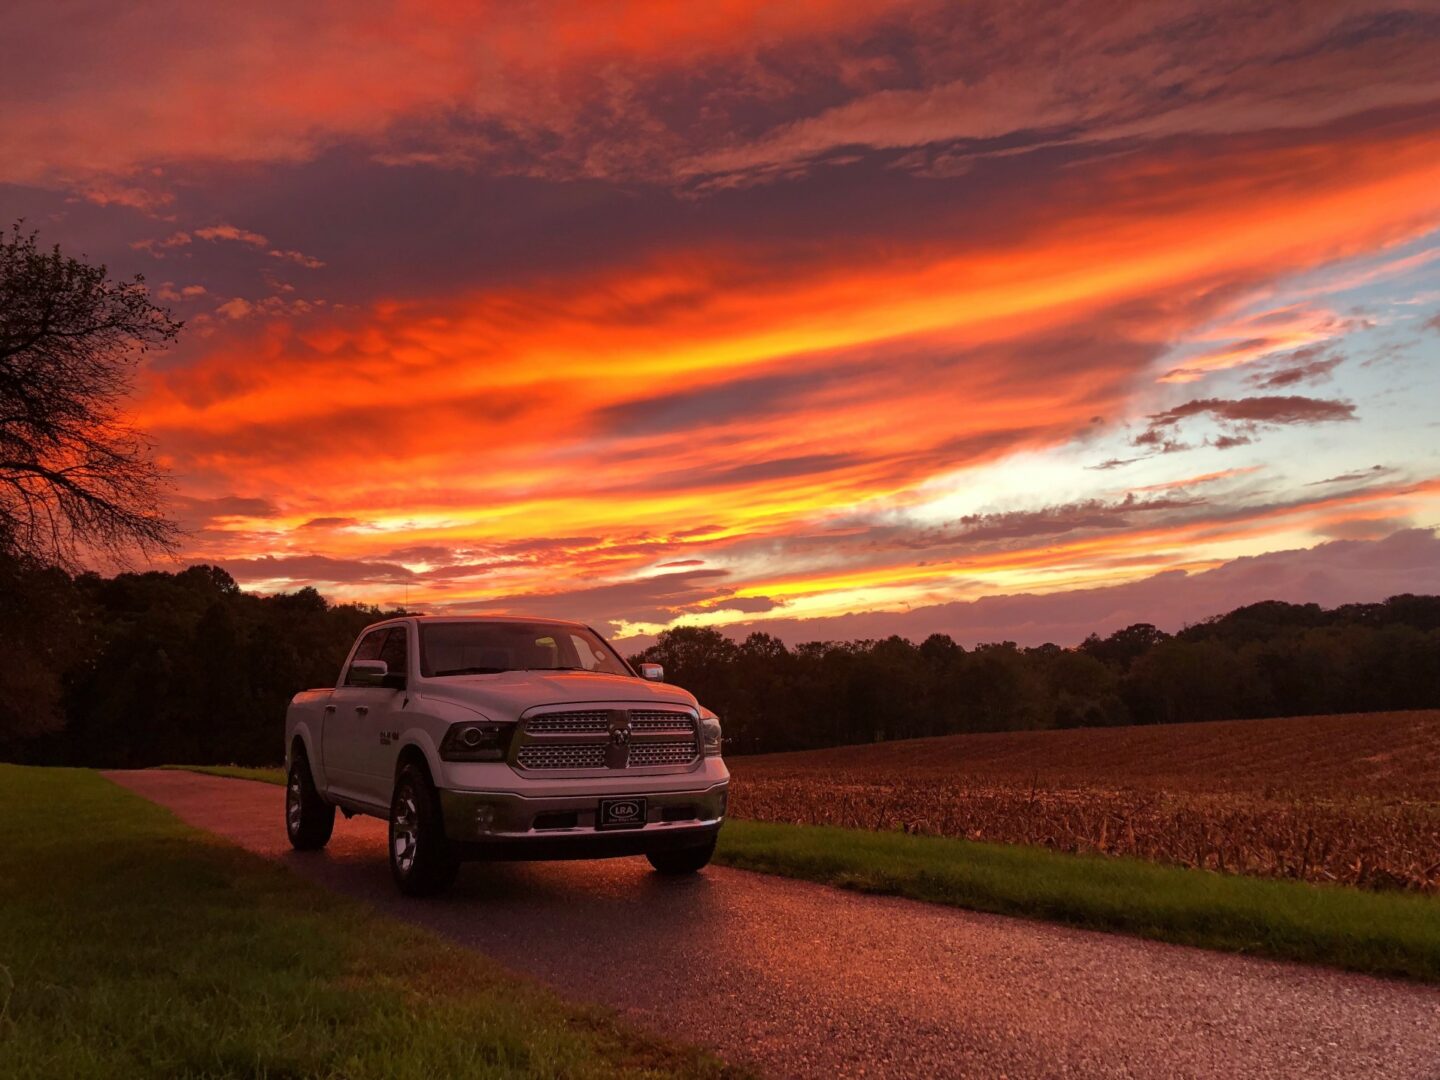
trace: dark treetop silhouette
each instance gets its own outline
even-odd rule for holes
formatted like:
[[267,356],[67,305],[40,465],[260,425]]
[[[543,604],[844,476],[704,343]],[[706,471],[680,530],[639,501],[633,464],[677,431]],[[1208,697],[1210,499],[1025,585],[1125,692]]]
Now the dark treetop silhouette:
[[[1440,597],[1398,596],[1384,602],[1331,608],[1274,602],[1250,605],[1171,635],[1141,624],[1069,649],[996,643],[967,649],[939,634],[917,645],[897,637],[876,641],[807,643],[793,649],[762,633],[738,643],[709,628],[682,628],[666,632],[641,658],[664,663],[668,678],[712,703],[726,723],[726,753],[749,753],[962,732],[1440,707]],[[0,705],[0,756],[37,762],[132,766],[166,761],[268,763],[279,759],[284,706],[296,690],[330,683],[359,628],[390,613],[363,606],[330,604],[314,589],[264,597],[240,591],[225,571],[200,565],[178,573],[70,574],[0,560],[0,634],[28,645],[8,663]]]

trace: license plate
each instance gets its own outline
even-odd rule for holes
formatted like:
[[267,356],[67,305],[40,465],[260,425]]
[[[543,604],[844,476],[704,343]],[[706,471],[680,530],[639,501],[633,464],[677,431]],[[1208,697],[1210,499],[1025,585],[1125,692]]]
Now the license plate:
[[600,800],[597,821],[597,829],[640,828],[646,823],[646,798],[620,797]]

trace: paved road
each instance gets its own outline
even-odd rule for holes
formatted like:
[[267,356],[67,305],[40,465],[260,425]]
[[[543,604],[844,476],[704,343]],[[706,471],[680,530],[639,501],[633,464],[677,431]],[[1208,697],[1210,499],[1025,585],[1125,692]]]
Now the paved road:
[[753,1063],[772,1076],[827,1077],[1365,1077],[1440,1078],[1440,990],[961,911],[899,899],[857,895],[805,883],[718,867],[690,880],[662,880],[642,861],[468,865],[454,891],[439,900],[411,901],[394,892],[385,859],[383,822],[340,819],[326,852],[301,856],[290,851],[282,827],[283,790],[275,785],[159,771],[108,774],[117,782],[171,809],[184,820],[290,866],[299,874],[468,945],[578,998],[610,1005],[652,1030],[713,1048],[732,1061]]

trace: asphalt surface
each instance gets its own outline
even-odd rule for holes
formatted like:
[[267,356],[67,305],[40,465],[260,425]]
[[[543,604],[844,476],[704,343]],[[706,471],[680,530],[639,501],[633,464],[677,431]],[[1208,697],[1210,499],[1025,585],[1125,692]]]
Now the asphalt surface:
[[384,822],[340,819],[324,853],[292,853],[284,836],[282,787],[184,773],[153,771],[108,773],[114,781],[174,811],[181,819],[291,867],[296,873],[487,954],[511,969],[540,979],[570,997],[611,1006],[639,1025],[781,1077],[1274,1077],[1400,1077],[1440,1080],[1440,989],[1242,957],[866,895],[715,866],[694,879],[661,879],[643,859],[537,864],[471,864],[453,891],[438,900],[406,900],[393,889],[386,860]]

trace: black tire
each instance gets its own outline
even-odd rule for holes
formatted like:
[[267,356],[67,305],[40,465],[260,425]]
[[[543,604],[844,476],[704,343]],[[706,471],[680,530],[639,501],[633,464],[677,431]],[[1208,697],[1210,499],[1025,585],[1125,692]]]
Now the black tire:
[[389,822],[389,852],[392,875],[401,892],[410,896],[432,896],[448,888],[456,879],[459,861],[445,834],[439,798],[426,768],[414,762],[406,762],[398,771],[393,794]]
[[301,851],[314,851],[324,847],[332,835],[335,817],[335,807],[324,800],[315,787],[306,755],[301,749],[293,754],[287,778],[286,793],[286,826],[288,838],[295,849]]
[[716,845],[716,840],[712,838],[703,844],[673,850],[648,853],[647,857],[654,869],[661,874],[669,876],[680,876],[693,874],[704,868],[711,861]]

